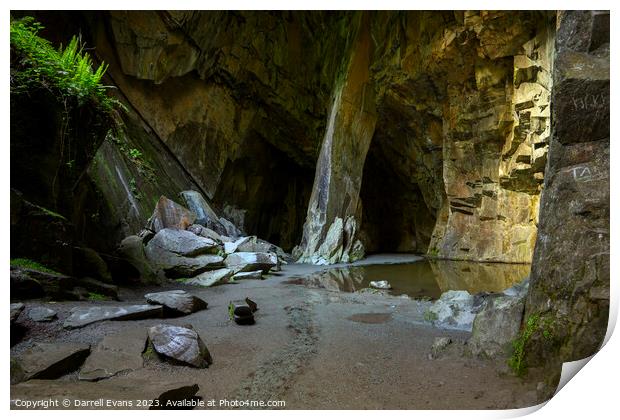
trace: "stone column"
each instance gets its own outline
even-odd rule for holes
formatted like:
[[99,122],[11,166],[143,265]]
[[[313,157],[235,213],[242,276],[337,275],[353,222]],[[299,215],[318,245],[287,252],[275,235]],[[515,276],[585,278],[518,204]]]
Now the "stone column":
[[364,12],[359,16],[360,24],[343,77],[336,82],[332,103],[316,168],[315,177],[301,243],[294,253],[301,261],[316,264],[324,264],[349,261],[363,257],[363,248],[360,242],[355,239],[359,218],[359,195],[364,164],[377,119],[374,91],[370,76],[370,67],[372,52],[368,13]]
[[529,323],[532,334],[526,344],[525,361],[528,366],[554,365],[557,370],[558,363],[585,358],[597,351],[603,340],[607,327],[609,308],[609,252],[610,248],[609,165],[609,85],[609,12],[570,11],[558,13],[553,79],[552,108],[552,133],[544,182],[545,187],[541,196],[539,230],[534,253],[529,294],[527,299],[524,326]]

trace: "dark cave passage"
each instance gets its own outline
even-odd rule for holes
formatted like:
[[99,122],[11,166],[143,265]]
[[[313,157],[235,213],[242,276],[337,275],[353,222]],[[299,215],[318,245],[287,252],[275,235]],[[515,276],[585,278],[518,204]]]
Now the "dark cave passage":
[[382,253],[399,252],[426,253],[435,223],[435,218],[429,211],[423,199],[422,194],[415,180],[408,179],[393,168],[397,167],[389,159],[383,151],[383,143],[374,137],[369,150],[364,167],[362,184],[360,194],[362,205],[362,236],[367,253]]
[[229,160],[226,165],[213,201],[222,215],[232,221],[248,235],[255,235],[281,247],[286,251],[290,251],[300,240],[312,187],[314,173],[314,169],[301,167],[284,153],[257,135],[248,141],[242,155],[234,160]]

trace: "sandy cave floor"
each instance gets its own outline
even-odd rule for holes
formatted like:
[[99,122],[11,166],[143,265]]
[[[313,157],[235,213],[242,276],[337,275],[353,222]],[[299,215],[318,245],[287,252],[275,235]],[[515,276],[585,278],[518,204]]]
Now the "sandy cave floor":
[[[62,328],[62,323],[74,306],[93,306],[93,302],[64,302],[45,305],[58,311],[59,320],[51,323],[39,324],[23,322],[29,328],[22,340],[11,348],[11,356],[17,356],[37,341],[62,341],[88,343],[94,346],[106,335],[120,332],[128,328],[145,328],[162,322],[177,325],[191,324],[207,345],[214,360],[208,369],[199,369],[149,361],[140,369],[94,383],[78,381],[75,372],[50,383],[49,391],[32,391],[22,385],[11,386],[11,398],[36,398],[62,394],[71,398],[93,398],[116,384],[136,384],[135,394],[140,395],[139,384],[196,383],[200,388],[198,395],[205,400],[284,400],[288,409],[497,409],[526,407],[542,403],[536,379],[521,379],[509,374],[504,363],[477,359],[467,355],[463,344],[469,333],[437,329],[424,320],[424,312],[429,303],[399,297],[330,291],[291,284],[291,280],[324,268],[300,264],[284,265],[282,271],[263,280],[251,280],[209,288],[186,286],[181,287],[208,302],[208,309],[184,317],[133,321],[106,321],[67,331]],[[227,306],[229,301],[249,297],[259,304],[255,326],[238,326],[228,319]],[[151,288],[122,289],[120,298],[127,304],[145,303],[143,295],[155,289]],[[435,360],[428,357],[435,337],[451,337],[454,343]],[[383,256],[370,259],[371,263],[408,262],[412,257]],[[169,284],[156,290],[180,289],[178,284]]]

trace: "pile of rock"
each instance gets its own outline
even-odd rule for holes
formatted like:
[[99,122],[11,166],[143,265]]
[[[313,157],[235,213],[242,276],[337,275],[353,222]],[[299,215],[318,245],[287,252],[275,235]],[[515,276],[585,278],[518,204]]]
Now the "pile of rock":
[[287,263],[288,255],[280,248],[254,236],[241,236],[241,232],[230,222],[217,216],[198,191],[185,191],[180,194],[185,200],[190,210],[163,196],[159,200],[145,230],[136,235],[124,238],[117,252],[139,272],[143,282],[160,282],[170,279],[183,279],[186,283],[208,287],[233,280],[254,279],[261,279],[263,274],[279,270],[281,264]]

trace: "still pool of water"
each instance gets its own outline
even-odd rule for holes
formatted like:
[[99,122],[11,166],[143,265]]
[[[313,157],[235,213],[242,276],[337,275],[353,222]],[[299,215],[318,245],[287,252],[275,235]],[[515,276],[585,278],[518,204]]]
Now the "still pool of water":
[[377,280],[386,280],[394,287],[388,292],[393,295],[400,295],[405,294],[413,298],[424,298],[437,299],[444,292],[450,290],[466,290],[472,294],[483,292],[500,292],[523,280],[530,273],[530,266],[525,264],[485,263],[461,261],[431,260],[422,260],[417,262],[402,264],[380,264],[329,269],[292,282],[303,285],[347,292],[353,292],[369,287],[369,282]]

